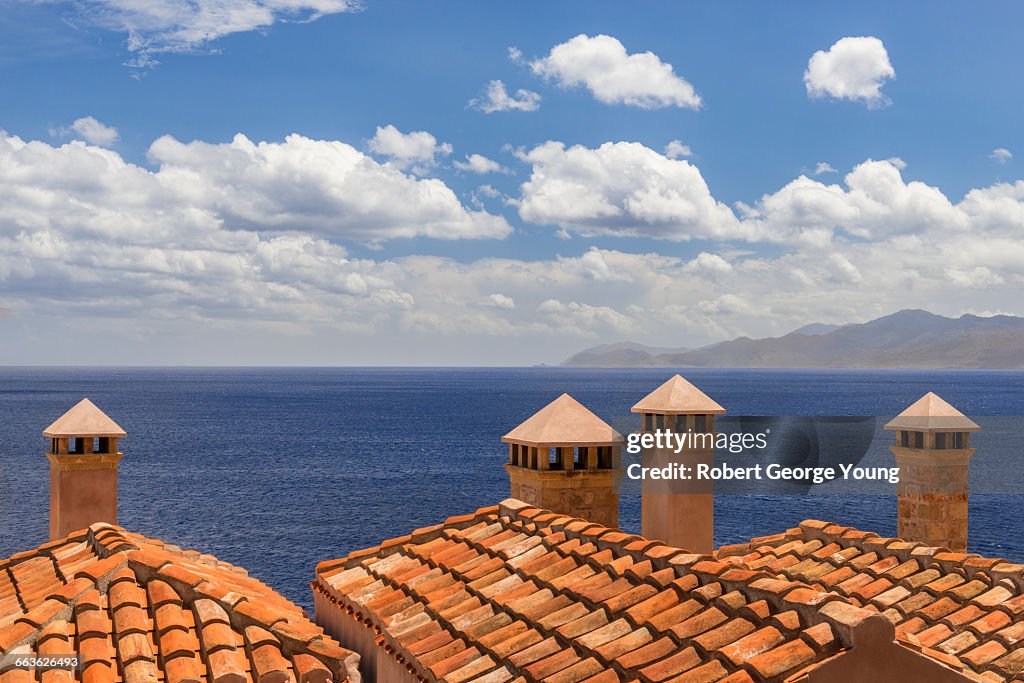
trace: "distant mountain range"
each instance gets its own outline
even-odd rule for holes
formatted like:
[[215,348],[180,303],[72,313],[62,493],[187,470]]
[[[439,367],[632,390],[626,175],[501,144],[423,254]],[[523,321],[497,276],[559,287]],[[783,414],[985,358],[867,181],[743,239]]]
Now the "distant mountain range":
[[949,318],[921,310],[904,310],[866,323],[841,325],[809,324],[781,337],[757,339],[743,337],[698,348],[656,348],[630,342],[597,346],[576,354],[562,363],[563,367],[737,367],[768,368],[1024,368],[1024,318],[1004,315],[985,317],[971,315]]

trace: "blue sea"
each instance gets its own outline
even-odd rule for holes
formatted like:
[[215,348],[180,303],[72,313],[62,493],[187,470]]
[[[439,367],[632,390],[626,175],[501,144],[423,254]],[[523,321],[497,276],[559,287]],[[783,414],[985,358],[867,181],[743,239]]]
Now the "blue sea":
[[[135,531],[206,552],[245,568],[299,604],[310,607],[309,583],[317,563],[506,498],[510,489],[503,466],[508,452],[500,437],[564,391],[624,432],[639,425],[628,408],[672,374],[665,370],[380,368],[236,369],[0,368],[0,558],[47,541],[48,473],[42,429],[86,395],[127,430],[120,473],[120,523]],[[880,425],[927,391],[935,391],[982,425],[971,467],[970,551],[1024,562],[1024,465],[1024,433],[1024,372],[894,371],[686,370],[683,374],[736,416],[877,416],[876,431],[863,463],[886,465],[891,434],[880,432]],[[834,482],[802,493],[723,493],[716,497],[716,544],[732,543],[784,530],[807,518],[827,519],[889,535],[895,534],[895,486],[877,482],[860,487]],[[640,494],[638,482],[623,480],[620,522],[625,529],[639,532]]]

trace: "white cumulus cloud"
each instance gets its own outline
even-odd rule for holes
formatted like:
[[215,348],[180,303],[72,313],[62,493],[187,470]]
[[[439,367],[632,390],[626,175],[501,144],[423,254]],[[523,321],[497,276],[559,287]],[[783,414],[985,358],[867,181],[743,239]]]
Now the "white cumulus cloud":
[[697,167],[684,160],[670,159],[638,143],[606,143],[595,149],[549,141],[523,154],[522,159],[532,166],[531,176],[521,187],[520,216],[529,222],[555,225],[584,235],[609,234],[624,236],[645,236],[675,240],[686,240],[697,237],[725,238],[742,236],[743,227],[729,208],[714,198]]
[[402,170],[409,170],[419,175],[426,173],[436,165],[440,156],[449,156],[452,152],[452,146],[448,143],[439,143],[435,136],[425,131],[414,131],[407,134],[403,133],[394,126],[390,124],[383,127],[378,127],[374,137],[369,140],[368,145],[370,151],[388,158],[391,164]]
[[467,156],[465,161],[454,161],[454,166],[459,169],[468,172],[479,174],[498,173],[502,173],[508,171],[501,164],[489,158],[479,154],[474,153]]
[[557,257],[564,271],[598,282],[627,281],[632,281],[632,276],[628,270],[619,270],[608,260],[608,252],[606,252],[593,247],[580,257]]
[[721,255],[707,252],[702,252],[683,266],[684,271],[700,274],[706,277],[713,277],[733,273],[735,268]]
[[512,310],[516,307],[513,299],[505,294],[497,293],[493,293],[484,298],[481,304],[482,306],[506,310]]
[[530,62],[530,68],[536,74],[567,88],[585,86],[597,100],[605,104],[624,104],[647,109],[654,109],[672,106],[690,109],[700,109],[702,102],[692,85],[681,76],[675,73],[671,64],[664,62],[652,52],[630,54],[619,40],[609,35],[590,36],[581,34],[564,43],[554,46],[546,56]]
[[961,208],[953,204],[938,188],[919,181],[905,181],[902,176],[904,165],[899,159],[878,161],[868,160],[856,166],[844,179],[846,187],[838,184],[827,185],[802,175],[777,191],[763,196],[744,222],[760,224],[760,234],[772,235],[776,240],[787,241],[797,239],[810,242],[828,243],[837,230],[858,238],[876,239],[892,235],[918,234],[938,230],[950,232],[967,231],[971,219]]
[[826,51],[819,50],[812,55],[804,75],[804,80],[808,95],[815,98],[828,97],[862,102],[873,108],[887,105],[890,100],[880,91],[886,81],[895,77],[895,71],[889,60],[888,53],[882,41],[874,36],[861,37],[845,37],[839,40]]
[[518,89],[513,96],[509,94],[503,81],[499,80],[492,80],[488,84],[484,92],[481,96],[471,99],[467,104],[467,108],[473,108],[488,114],[497,112],[510,111],[517,111],[530,112],[537,111],[540,107],[541,96],[537,93],[526,89]]
[[838,171],[832,166],[826,162],[818,162],[812,174],[816,176],[830,173],[835,173]]
[[119,131],[114,127],[106,125],[91,116],[77,118],[70,126],[50,130],[52,136],[59,137],[73,137],[91,144],[108,147],[119,141]]
[[680,140],[676,139],[669,142],[664,149],[664,155],[671,159],[678,159],[692,156],[692,150],[689,145],[683,144]]

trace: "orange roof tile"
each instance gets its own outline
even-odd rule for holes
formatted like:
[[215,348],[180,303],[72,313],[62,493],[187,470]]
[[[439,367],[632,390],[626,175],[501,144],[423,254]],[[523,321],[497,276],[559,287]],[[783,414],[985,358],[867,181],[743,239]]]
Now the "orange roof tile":
[[[204,555],[135,534],[110,524],[94,524],[90,528],[0,561],[0,672],[11,658],[19,655],[80,653],[83,666],[75,672],[58,672],[48,680],[85,683],[104,681],[179,683],[207,681],[214,683],[298,683],[358,680],[358,656],[337,644],[307,618],[303,610],[239,568]],[[27,681],[38,680],[29,671]]]
[[725,414],[725,409],[680,375],[676,374],[638,402],[630,410],[635,413],[648,413],[672,415],[683,414]]
[[980,432],[980,427],[947,402],[933,392],[929,392],[884,426],[888,430],[902,430],[932,432],[939,431]]
[[43,432],[44,436],[52,438],[67,438],[79,436],[106,437],[125,437],[126,433],[122,428],[87,398],[83,399],[54,422]]
[[577,445],[582,446],[594,446],[607,445],[623,441],[623,436],[569,395],[564,393],[503,437],[502,442],[517,443],[541,447],[551,447]]
[[907,542],[824,522],[808,520],[783,534],[717,550],[716,557],[720,561],[771,573],[776,580],[808,583],[842,596],[851,605],[879,612],[895,625],[898,640],[905,645],[962,668],[965,674],[984,676],[993,681],[1008,681],[1024,669],[1024,566],[966,553],[955,553],[914,542]]
[[[972,636],[956,642],[966,658],[920,645],[909,632],[896,635],[893,615],[880,605],[884,591],[866,600],[803,577],[853,563],[873,583],[902,565],[879,561],[894,556],[901,564],[913,557],[923,570],[938,569],[916,592],[934,600],[949,596],[960,609],[983,598],[982,586],[957,594],[952,582],[934,583],[957,568],[955,559],[915,553],[915,544],[860,549],[878,538],[837,526],[800,528],[772,538],[771,546],[732,546],[733,555],[702,556],[580,520],[547,512],[512,499],[416,532],[405,538],[318,565],[313,587],[320,597],[369,630],[383,649],[421,680],[492,681],[645,681],[780,681],[797,676],[881,635],[891,647],[976,681],[978,671],[1009,672],[1017,652],[1004,623],[965,613],[961,632]],[[973,570],[966,583],[983,575],[1000,586],[998,613],[1023,612],[1011,599],[1013,581],[999,583],[993,568]],[[999,648],[984,645],[981,633],[1003,627]],[[955,624],[948,614],[923,620],[917,631],[932,623]],[[766,566],[785,556],[797,561],[776,572]]]

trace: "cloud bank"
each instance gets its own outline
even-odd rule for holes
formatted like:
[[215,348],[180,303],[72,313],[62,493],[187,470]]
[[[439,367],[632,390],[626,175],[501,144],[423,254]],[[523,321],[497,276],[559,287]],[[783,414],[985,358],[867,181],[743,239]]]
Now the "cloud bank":
[[[150,146],[151,168],[130,164],[114,151],[76,141],[58,146],[2,134],[0,142],[0,306],[10,311],[0,324],[20,332],[0,336],[6,357],[32,359],[33,349],[66,343],[78,352],[82,335],[119,333],[78,362],[117,361],[151,347],[167,362],[189,362],[188,343],[241,351],[265,341],[280,360],[281,350],[316,346],[321,356],[298,355],[293,362],[388,362],[388,340],[401,340],[405,362],[530,362],[559,360],[585,342],[641,336],[651,343],[697,345],[733,336],[779,334],[812,320],[831,322],[862,320],[902,308],[928,306],[942,313],[1017,311],[1024,269],[1024,181],[974,188],[957,200],[909,173],[898,160],[865,160],[830,184],[802,175],[746,204],[731,207],[715,197],[697,166],[634,143],[608,143],[590,148],[550,141],[520,153],[528,173],[515,200],[524,223],[584,235],[630,238],[618,248],[598,248],[570,239],[561,255],[543,258],[488,256],[461,260],[424,254],[383,257],[354,256],[348,242],[378,243],[410,237],[440,240],[504,238],[512,229],[502,217],[466,208],[441,179],[413,177],[344,143],[291,136],[280,142],[254,142],[239,134],[229,143],[183,142],[164,136]],[[634,242],[637,237],[690,243],[687,256],[656,253],[657,241]],[[28,340],[18,349],[6,348],[3,338]]]

